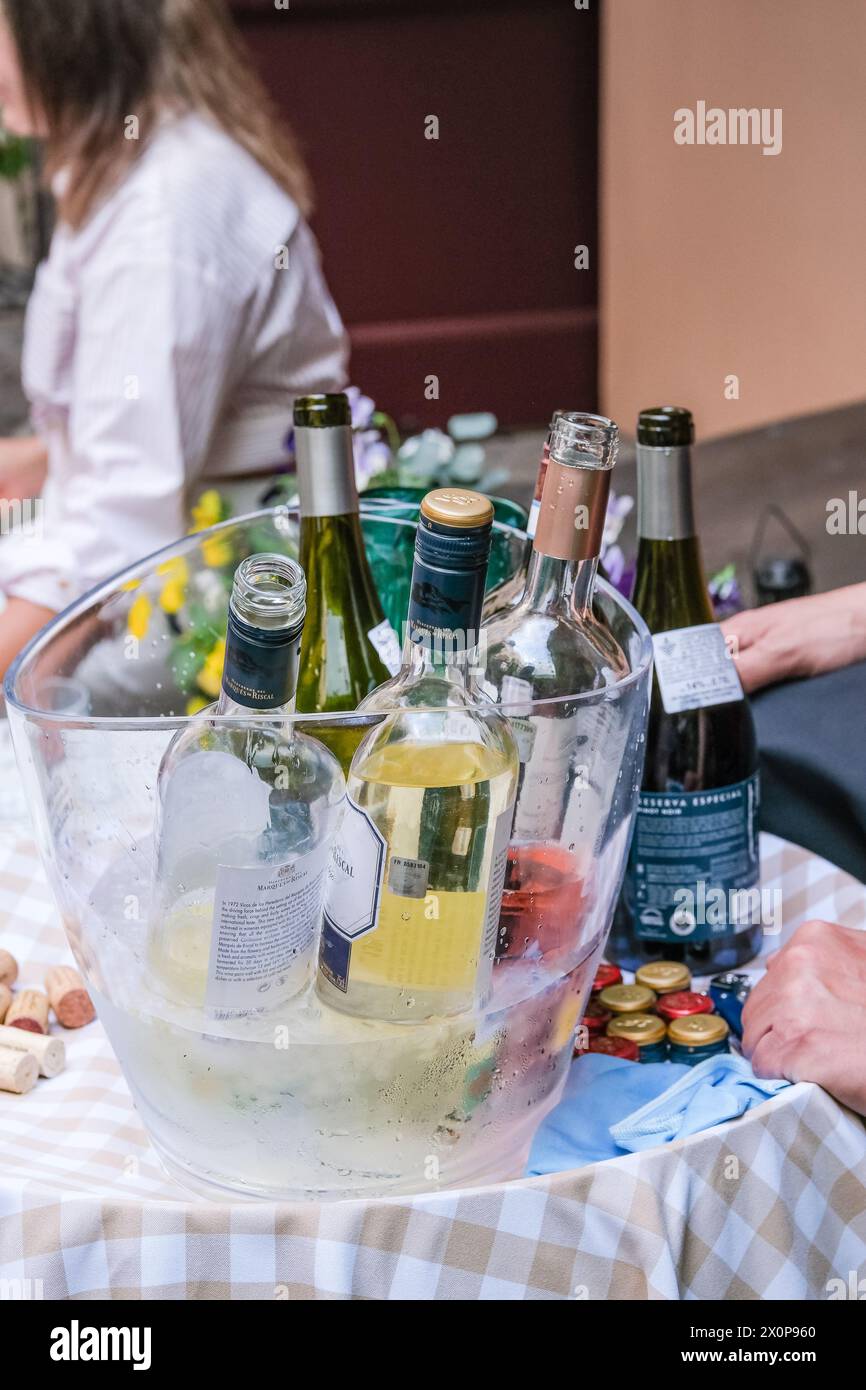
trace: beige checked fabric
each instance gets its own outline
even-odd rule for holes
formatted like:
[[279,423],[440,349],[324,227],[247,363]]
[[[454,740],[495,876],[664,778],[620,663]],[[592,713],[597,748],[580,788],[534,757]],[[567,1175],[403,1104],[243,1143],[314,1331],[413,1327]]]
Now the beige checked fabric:
[[[0,1094],[0,1297],[39,1296],[49,1299],[521,1299],[825,1299],[836,1281],[866,1270],[866,1134],[863,1123],[811,1084],[792,1087],[741,1119],[672,1144],[553,1176],[458,1192],[430,1191],[406,1198],[315,1204],[213,1204],[194,1199],[165,1175],[148,1143],[120,1071],[98,1022],[65,1036],[70,1060],[66,1072],[23,1097]],[[35,851],[29,839],[0,834],[0,941],[23,961],[23,984],[40,984],[43,966],[70,958]],[[782,889],[785,905],[782,939],[810,916],[866,927],[866,889],[802,849],[765,835],[762,841],[764,887]]]

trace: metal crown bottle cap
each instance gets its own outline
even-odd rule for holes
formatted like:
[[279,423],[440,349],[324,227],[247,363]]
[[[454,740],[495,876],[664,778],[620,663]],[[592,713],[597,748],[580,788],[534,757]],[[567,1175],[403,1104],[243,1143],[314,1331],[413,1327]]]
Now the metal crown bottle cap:
[[306,428],[325,428],[351,425],[351,410],[348,398],[344,393],[324,393],[300,397],[295,400],[293,413],[295,426]]
[[725,1040],[730,1032],[727,1023],[719,1015],[702,1013],[674,1019],[668,1025],[668,1038],[673,1043],[686,1046],[706,1046]]
[[691,977],[688,967],[681,962],[665,961],[658,961],[645,964],[638,969],[635,976],[636,982],[653,990],[658,994],[689,989]]
[[694,442],[694,429],[693,418],[690,411],[682,407],[664,406],[642,410],[639,415],[637,430],[637,443],[652,447],[671,448],[688,446]]
[[421,504],[421,513],[424,518],[439,525],[460,529],[476,528],[490,525],[494,518],[494,508],[488,498],[475,491],[451,488],[441,488],[428,493]]
[[602,990],[597,1001],[605,1008],[616,1014],[635,1013],[644,1013],[653,1008],[656,1001],[656,995],[652,990],[640,985],[613,985]]
[[640,1045],[648,1045],[663,1041],[666,1035],[666,1027],[661,1019],[653,1015],[641,1013],[636,1015],[627,1014],[613,1019],[607,1026],[607,1036],[625,1038]]

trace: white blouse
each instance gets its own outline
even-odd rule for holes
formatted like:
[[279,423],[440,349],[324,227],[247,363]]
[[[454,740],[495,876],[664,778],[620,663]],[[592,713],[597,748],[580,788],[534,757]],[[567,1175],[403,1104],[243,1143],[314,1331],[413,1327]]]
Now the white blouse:
[[48,445],[49,466],[40,525],[0,541],[0,591],[59,610],[101,580],[186,533],[190,486],[280,464],[295,395],[341,389],[346,381],[347,337],[322,275],[315,240],[293,201],[241,147],[200,116],[188,115],[164,124],[124,180],[79,232],[61,225],[38,275],[28,310],[22,371],[36,429]]

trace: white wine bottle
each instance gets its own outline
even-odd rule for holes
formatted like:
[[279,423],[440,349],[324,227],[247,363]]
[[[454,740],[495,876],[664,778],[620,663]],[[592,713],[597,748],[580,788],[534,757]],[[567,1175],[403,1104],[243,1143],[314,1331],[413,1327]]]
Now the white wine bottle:
[[[384,615],[364,548],[355,478],[349,400],[343,393],[302,396],[294,404],[294,427],[301,514],[300,561],[307,580],[307,610],[296,704],[300,713],[324,713],[354,710],[360,701],[400,667],[399,641]],[[322,728],[321,735],[347,768],[357,742],[357,733],[351,726],[336,724],[333,729]]]
[[236,572],[230,605],[221,696],[169,743],[158,773],[155,874],[149,948],[155,988],[177,1003],[202,1006],[214,1016],[236,1016],[273,1008],[298,992],[309,978],[317,944],[328,862],[346,785],[337,761],[320,742],[298,732],[291,723],[305,610],[305,580],[299,565],[277,554],[260,554],[243,561]]
[[361,704],[358,714],[383,716],[357,749],[349,771],[347,810],[338,839],[326,901],[318,981],[319,995],[334,1007],[359,1016],[413,1022],[481,1007],[489,997],[517,772],[517,752],[509,724],[476,686],[477,647],[493,517],[488,499],[460,488],[430,492],[421,506],[401,671]]
[[653,634],[655,665],[645,767],[628,870],[608,949],[610,959],[631,969],[658,958],[683,961],[697,974],[733,969],[756,954],[761,942],[757,813],[759,804],[758,753],[751,712],[707,594],[694,518],[690,450],[695,430],[689,410],[665,407],[641,412],[638,424],[638,555],[633,602]]

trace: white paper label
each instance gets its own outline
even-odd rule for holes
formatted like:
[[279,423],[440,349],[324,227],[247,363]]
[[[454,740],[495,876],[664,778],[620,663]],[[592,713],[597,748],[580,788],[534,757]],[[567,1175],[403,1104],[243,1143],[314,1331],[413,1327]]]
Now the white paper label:
[[664,710],[669,714],[737,701],[743,699],[743,691],[734,661],[729,653],[721,628],[716,624],[703,624],[685,628],[671,630],[653,635],[655,666]]
[[398,637],[390,623],[385,619],[381,624],[368,632],[368,638],[374,647],[382,662],[391,675],[396,675],[401,667],[401,650]]
[[325,909],[327,919],[341,934],[351,940],[377,927],[387,845],[381,833],[367,814],[351,797],[347,796],[345,813],[333,852],[328,878]]
[[388,880],[388,888],[391,893],[412,899],[424,899],[427,894],[430,867],[428,862],[421,860],[392,855],[389,863]]
[[213,1010],[244,1011],[271,1006],[296,991],[298,968],[312,952],[320,920],[330,846],[327,841],[307,855],[277,868],[267,864],[249,867],[220,866],[217,871],[206,1005]]

